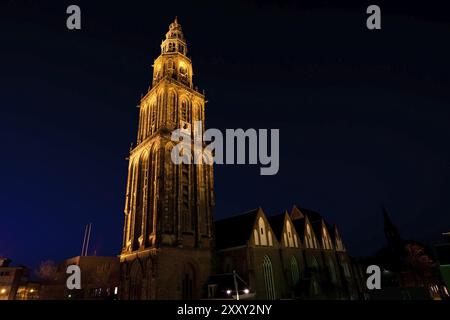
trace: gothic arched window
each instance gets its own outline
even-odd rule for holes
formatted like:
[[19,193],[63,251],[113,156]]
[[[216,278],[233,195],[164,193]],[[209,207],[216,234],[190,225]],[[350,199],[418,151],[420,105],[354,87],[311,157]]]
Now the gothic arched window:
[[268,300],[272,300],[276,299],[276,293],[274,279],[272,264],[270,259],[266,254],[263,259],[263,269],[264,281],[265,285],[266,297]]
[[335,265],[333,261],[328,256],[327,262],[330,275],[330,279],[333,284],[337,283],[337,278]]
[[292,285],[295,286],[298,282],[300,277],[299,274],[299,269],[298,265],[297,260],[294,256],[291,257],[290,266],[292,282]]
[[153,219],[154,211],[155,187],[155,182],[157,179],[157,171],[154,169],[158,167],[159,158],[158,157],[159,144],[153,144],[150,149],[148,156],[149,169],[148,172],[148,190],[149,198],[148,196],[147,225],[147,234],[151,234],[154,230]]
[[157,103],[155,102],[153,102],[150,108],[150,105],[149,108],[149,126],[148,131],[150,135],[154,133],[156,126],[156,121]]
[[177,111],[178,110],[176,100],[176,96],[175,92],[171,92],[170,97],[170,109],[172,113],[172,121],[176,121],[176,117]]
[[311,273],[311,287],[312,295],[315,296],[319,295],[320,294],[319,275],[319,265],[316,258],[313,256],[312,255],[311,261],[311,265],[310,269]]
[[185,100],[183,100],[181,104],[181,120],[187,122],[189,121],[188,116],[188,112],[187,101]]

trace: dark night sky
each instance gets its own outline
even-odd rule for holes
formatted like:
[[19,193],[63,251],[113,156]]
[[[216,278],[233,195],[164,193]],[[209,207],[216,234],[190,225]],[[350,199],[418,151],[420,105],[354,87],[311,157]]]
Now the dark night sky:
[[[293,1],[224,3],[219,5],[206,1],[156,6],[149,1],[30,1],[3,1],[0,7],[0,135],[3,144],[0,171],[0,256],[9,256],[16,263],[34,267],[46,259],[59,260],[80,254],[84,224],[93,221],[92,253],[112,255],[120,253],[128,149],[136,135],[138,119],[136,104],[151,82],[151,66],[170,23],[177,15],[183,27],[193,61],[196,85],[205,90],[209,102],[207,106],[207,126],[217,128],[279,128],[281,137],[280,172],[275,177],[259,176],[259,166],[216,166],[216,218],[224,217],[261,206],[268,215],[290,209],[295,202],[320,212],[331,221],[338,223],[352,255],[367,255],[383,245],[381,207],[385,205],[405,238],[428,241],[438,238],[441,231],[450,231],[450,46],[450,25],[447,8],[402,1],[395,7],[378,2],[383,12],[382,31],[370,32],[365,26],[367,2],[360,0],[358,6],[344,0],[339,7],[328,5],[325,1],[297,4]],[[66,29],[66,7],[74,2],[82,8],[82,31],[70,32]]]

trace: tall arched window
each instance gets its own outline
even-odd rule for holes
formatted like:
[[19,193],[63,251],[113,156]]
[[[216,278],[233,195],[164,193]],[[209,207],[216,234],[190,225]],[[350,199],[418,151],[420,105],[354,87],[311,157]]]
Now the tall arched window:
[[350,269],[348,264],[342,256],[340,256],[340,263],[343,269],[345,277],[347,278],[351,278],[351,276]]
[[186,100],[183,100],[181,104],[181,120],[187,122],[189,122],[188,109],[188,108]]
[[317,260],[316,257],[312,256],[311,259],[311,268],[313,272],[319,272],[319,265]]
[[174,74],[174,70],[175,68],[174,63],[171,59],[169,60],[168,61],[166,67],[167,73],[171,78]]
[[336,284],[337,282],[337,278],[335,265],[331,258],[329,257],[328,256],[327,262],[330,275],[330,279],[333,284]]
[[148,177],[149,175],[148,182],[149,180],[148,187],[148,199],[147,204],[148,208],[147,213],[147,234],[151,234],[154,229],[153,221],[154,215],[155,203],[150,200],[154,200],[155,196],[155,182],[157,179],[157,171],[154,169],[158,167],[159,158],[158,160],[158,150],[159,146],[154,143],[150,149],[148,159],[149,164]]
[[313,255],[311,258],[311,267],[310,265],[311,273],[311,287],[312,295],[315,296],[319,295],[320,294],[319,275],[320,271],[319,269],[319,265],[317,260]]
[[132,210],[135,198],[134,187],[135,182],[136,166],[137,168],[136,159],[135,161],[130,162],[127,186],[126,203],[125,210],[127,214],[124,229],[125,229],[125,233],[123,246],[128,249],[128,243],[132,238],[131,230],[132,218]]
[[142,222],[144,198],[144,189],[147,177],[146,178],[148,167],[148,163],[146,163],[148,159],[145,154],[142,154],[139,159],[138,166],[137,178],[136,195],[134,225],[134,234],[133,245],[134,249],[138,249],[140,245],[139,240],[142,234]]
[[266,254],[263,259],[263,270],[264,280],[266,292],[266,298],[270,300],[272,300],[276,299],[276,293],[275,288],[273,271],[272,264],[270,259]]
[[291,271],[292,285],[295,286],[298,282],[300,277],[299,276],[299,270],[297,260],[293,255],[291,258],[290,267]]
[[149,125],[149,130],[150,134],[153,134],[155,132],[156,124],[156,120],[157,106],[156,102],[154,102],[151,107],[151,111],[149,112],[150,116]]
[[172,113],[172,121],[174,121],[175,123],[177,116],[177,112],[178,108],[177,107],[176,96],[175,92],[172,92],[170,95],[170,105],[171,103],[170,109]]

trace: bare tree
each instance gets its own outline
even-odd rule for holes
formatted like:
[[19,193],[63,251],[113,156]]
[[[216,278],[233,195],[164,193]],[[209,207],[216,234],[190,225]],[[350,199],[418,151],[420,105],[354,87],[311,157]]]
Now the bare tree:
[[35,270],[35,274],[39,277],[39,279],[46,282],[50,282],[56,280],[57,274],[57,267],[54,261],[51,260],[47,260],[42,262],[37,270]]
[[437,264],[425,253],[425,248],[419,245],[415,244],[409,244],[405,246],[406,256],[406,263],[408,268],[412,274],[417,286],[418,285],[423,284],[427,284],[433,276],[433,272]]

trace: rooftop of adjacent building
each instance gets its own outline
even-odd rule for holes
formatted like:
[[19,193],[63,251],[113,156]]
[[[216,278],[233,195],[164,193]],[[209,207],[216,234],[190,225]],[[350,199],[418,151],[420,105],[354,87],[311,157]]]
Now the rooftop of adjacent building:
[[0,260],[0,267],[8,267],[12,261],[11,259],[7,258],[5,258],[1,257]]

